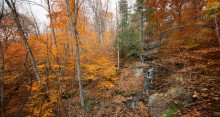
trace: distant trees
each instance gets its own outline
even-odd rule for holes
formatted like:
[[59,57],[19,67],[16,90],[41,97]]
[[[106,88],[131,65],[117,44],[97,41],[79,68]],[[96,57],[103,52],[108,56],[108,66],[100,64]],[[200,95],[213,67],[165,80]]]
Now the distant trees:
[[220,2],[208,2],[207,9],[210,13],[211,11],[211,15],[213,15],[214,22],[215,24],[215,28],[216,34],[219,44],[220,47],[220,36],[219,28],[219,24],[218,20],[219,22],[218,18],[219,20],[218,16],[220,12],[217,10],[220,9]]
[[[152,20],[147,20],[147,24],[146,29],[146,33],[151,33],[151,35],[158,35],[155,37],[156,36],[151,36],[150,41],[148,38],[148,42],[144,47],[145,51],[151,51],[153,42],[157,42],[154,48],[156,47],[157,48],[162,46],[161,43],[164,42],[162,39],[175,37],[174,38],[181,40],[176,46],[181,46],[181,43],[185,42],[183,38],[192,38],[193,41],[198,40],[195,42],[198,42],[202,40],[197,38],[201,38],[201,36],[196,36],[199,34],[198,30],[203,30],[200,28],[196,28],[199,27],[207,28],[207,27],[203,25],[210,25],[208,26],[213,27],[213,25],[206,16],[207,14],[206,10],[208,1],[202,0],[193,1],[189,0],[185,0],[175,1],[177,0],[169,1],[163,0],[157,1],[151,0],[147,0],[145,3],[146,7],[150,8],[154,11],[146,14],[150,14],[148,15],[147,19],[149,18]],[[168,31],[166,30],[171,30],[171,31],[164,33],[164,31]],[[218,27],[218,23],[215,27],[219,28]],[[166,42],[167,42],[172,40],[166,40]],[[170,29],[177,28],[174,30]],[[217,33],[216,31],[216,35],[218,35]],[[171,42],[174,43],[174,41]]]
[[120,0],[119,3],[119,11],[121,19],[120,27],[123,31],[126,27],[127,28],[128,25],[129,13],[128,3],[127,0]]
[[[144,30],[144,27],[134,27],[136,26],[132,24],[134,24],[141,21],[134,20],[133,20],[135,17],[140,17],[133,14],[131,15],[129,11],[128,1],[126,0],[120,0],[119,2],[119,6],[120,22],[118,25],[119,28],[117,32],[118,38],[119,38],[117,43],[119,44],[120,58],[121,56],[122,60],[126,58],[131,57],[137,58],[139,56],[141,47],[141,35],[144,33],[142,32],[140,36],[138,29]],[[139,18],[138,18],[138,20],[141,19]],[[142,24],[144,23],[143,21]]]
[[139,15],[140,19],[139,23],[140,21],[140,31],[141,33],[140,32],[141,36],[141,42],[144,43],[145,33],[144,32],[145,28],[146,16],[146,12],[147,12],[144,4],[145,2],[145,0],[137,0],[136,2],[136,6],[137,8],[136,9]]
[[97,39],[99,42],[103,42],[104,36],[104,34],[107,28],[108,18],[109,10],[108,12],[109,8],[109,0],[106,0],[106,2],[103,2],[103,0],[89,0],[89,2],[87,3],[89,3],[91,8],[93,12],[94,27],[96,31],[97,35]]

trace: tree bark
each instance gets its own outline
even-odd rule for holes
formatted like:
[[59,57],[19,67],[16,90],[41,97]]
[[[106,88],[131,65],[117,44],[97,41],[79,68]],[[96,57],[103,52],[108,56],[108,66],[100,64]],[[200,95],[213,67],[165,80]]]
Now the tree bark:
[[14,20],[17,26],[19,32],[26,47],[26,49],[30,57],[32,66],[34,70],[35,74],[39,84],[42,85],[41,79],[37,68],[36,65],[35,59],[33,55],[32,51],[27,40],[27,36],[26,38],[25,33],[23,29],[22,30],[22,26],[19,19],[18,14],[16,10],[15,3],[11,0],[11,3],[9,0],[5,0],[11,11],[13,15]]
[[[51,9],[50,2],[51,1],[47,0],[48,10],[50,22],[52,24],[53,22],[52,14]],[[51,29],[54,40],[55,46],[57,47],[56,37],[55,32],[55,30],[53,25],[51,25]]]
[[216,33],[219,45],[220,47],[220,36],[218,24],[217,17],[216,9],[214,12],[215,12],[214,18],[215,26]]
[[144,8],[144,4],[141,4],[140,8],[141,6],[140,11],[140,27],[141,37],[141,41],[143,45],[144,43],[144,11],[145,13]]
[[[118,33],[116,36],[117,46],[117,70],[121,69],[120,68],[120,38],[118,37]],[[117,2],[116,5],[116,26],[120,25],[118,23],[118,11]]]
[[79,35],[78,37],[77,22],[78,16],[79,4],[79,0],[75,0],[75,4],[74,8],[75,6],[74,13],[74,20],[71,13],[70,8],[69,0],[65,0],[68,12],[68,15],[70,22],[71,29],[74,36],[75,45],[76,49],[76,56],[77,70],[77,74],[79,85],[80,96],[81,106],[83,107],[85,106],[84,101],[84,97],[82,84],[81,71],[80,59],[79,46],[78,41]]
[[[1,73],[1,83],[0,81],[1,87],[1,116],[4,117],[5,117],[5,107],[4,100],[5,102],[4,97],[4,54],[2,44],[1,40],[2,41],[1,39],[0,42],[0,54],[2,62],[1,65],[2,63],[1,67],[2,65],[1,70],[2,68]],[[2,23],[1,20],[2,22],[1,18],[2,19],[4,11],[4,0],[2,2],[2,6],[1,11],[2,9],[0,16],[0,23]]]
[[5,102],[4,97],[4,54],[1,39],[0,42],[0,54],[1,58],[0,56],[1,60],[1,67],[2,65],[1,70],[1,116],[4,117],[5,117],[5,107],[4,100]]

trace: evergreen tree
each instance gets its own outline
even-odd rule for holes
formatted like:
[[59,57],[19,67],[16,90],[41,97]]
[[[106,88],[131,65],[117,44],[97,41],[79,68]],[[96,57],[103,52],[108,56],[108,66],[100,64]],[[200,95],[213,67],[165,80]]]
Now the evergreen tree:
[[128,4],[127,0],[120,0],[119,3],[119,10],[121,17],[121,22],[120,26],[122,29],[123,31],[128,25],[128,14],[129,16],[128,11]]

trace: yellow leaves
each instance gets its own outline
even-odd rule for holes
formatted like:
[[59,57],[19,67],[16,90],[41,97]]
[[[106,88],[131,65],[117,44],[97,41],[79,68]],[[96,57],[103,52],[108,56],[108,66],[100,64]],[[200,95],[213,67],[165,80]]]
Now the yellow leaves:
[[50,109],[48,110],[44,113],[42,117],[52,117],[53,113],[53,111],[54,110]]
[[63,68],[64,66],[59,65],[55,64],[56,65],[52,65],[52,69],[57,70],[59,70],[59,68]]
[[49,78],[51,79],[55,79],[57,77],[54,75],[50,75]]
[[206,9],[209,11],[211,11],[211,10],[220,8],[220,2],[208,2],[207,5]]
[[219,8],[220,8],[220,2],[208,2],[206,6],[206,11],[211,12],[209,14],[205,14],[205,17],[209,19],[215,18],[214,17],[214,16],[219,14],[220,12],[212,12],[215,11]]
[[100,87],[104,87],[108,89],[110,89],[114,87],[113,83],[109,81],[105,81],[105,82],[100,83]]
[[98,65],[85,65],[86,69],[87,67],[88,72],[94,72],[100,69],[100,66]]
[[84,80],[97,80],[99,78],[93,75],[89,75],[89,76],[84,77]]
[[115,76],[116,78],[116,68],[113,66],[109,66],[111,67],[107,68],[103,74],[103,76],[107,78],[108,79],[112,80],[113,81],[117,80],[116,79]]
[[100,59],[96,60],[95,60],[98,64],[102,65],[106,65],[110,62],[107,57],[101,57]]
[[45,67],[44,63],[43,65],[39,65],[37,66],[38,70],[43,70]]
[[[32,87],[32,91],[37,91],[41,88],[40,87],[37,82],[35,82]],[[25,86],[28,87],[30,86]]]

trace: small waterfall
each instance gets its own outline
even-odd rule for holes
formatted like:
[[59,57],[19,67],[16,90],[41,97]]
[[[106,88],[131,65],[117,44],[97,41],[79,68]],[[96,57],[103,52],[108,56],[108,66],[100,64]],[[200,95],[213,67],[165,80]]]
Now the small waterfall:
[[146,76],[147,79],[149,79],[151,84],[153,83],[153,71],[154,69],[153,68],[149,68],[147,71]]
[[153,67],[151,68],[149,68],[146,73],[145,78],[146,78],[144,83],[143,92],[144,93],[146,91],[148,95],[149,91],[150,85],[153,84],[153,69],[154,71]]
[[133,107],[131,108],[135,108],[136,100],[135,98],[137,97],[133,97],[131,106]]
[[147,58],[144,56],[140,56],[140,61],[144,63],[146,60],[147,62]]

